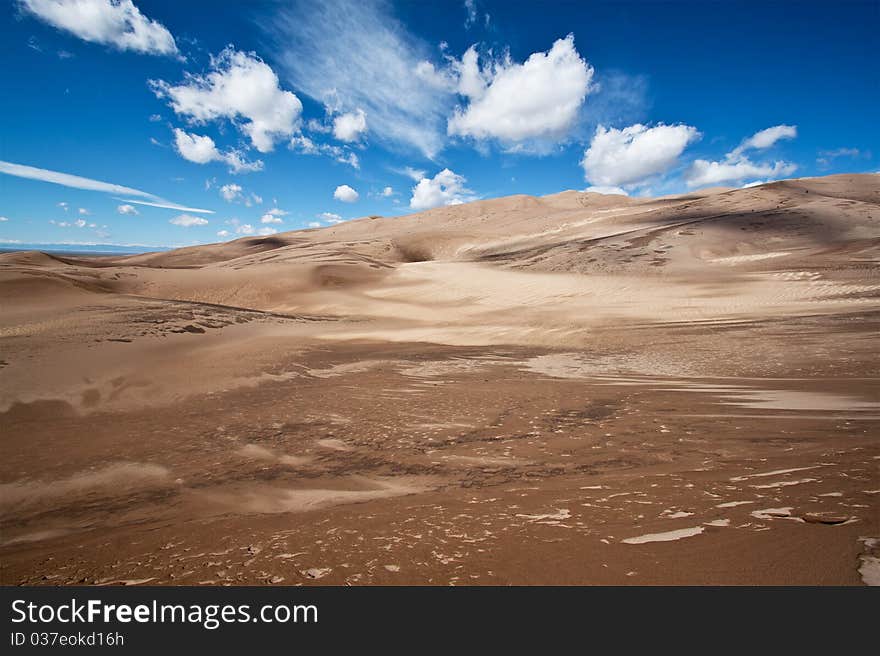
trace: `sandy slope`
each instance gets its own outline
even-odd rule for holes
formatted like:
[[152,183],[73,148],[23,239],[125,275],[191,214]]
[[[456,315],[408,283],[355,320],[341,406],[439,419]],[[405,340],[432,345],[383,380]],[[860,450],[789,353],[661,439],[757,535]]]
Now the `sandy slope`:
[[[516,196],[442,208],[400,218],[366,218],[331,227],[129,257],[71,258],[32,252],[0,255],[0,408],[6,428],[0,467],[3,582],[130,580],[244,582],[630,582],[859,582],[878,533],[877,497],[880,400],[876,348],[880,279],[880,175],[843,175],[653,199],[569,192],[543,197]],[[206,557],[170,576],[183,552],[172,549],[143,563],[155,539],[224,558]],[[758,470],[792,470],[762,484],[733,480]],[[398,536],[382,548],[342,536]],[[335,548],[314,552],[330,526]],[[78,548],[89,543],[108,549],[84,558]],[[731,562],[718,562],[717,553],[732,550]],[[391,553],[406,563],[380,561]]]

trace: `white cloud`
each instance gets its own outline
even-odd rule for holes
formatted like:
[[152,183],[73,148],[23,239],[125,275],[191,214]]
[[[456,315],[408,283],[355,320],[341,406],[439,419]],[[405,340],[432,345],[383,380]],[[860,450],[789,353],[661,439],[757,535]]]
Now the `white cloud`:
[[365,112],[359,108],[354,112],[345,113],[335,117],[333,121],[333,131],[334,137],[342,141],[349,142],[358,141],[367,128],[366,117]]
[[49,223],[58,227],[64,228],[73,227],[82,229],[86,227],[91,228],[97,228],[96,224],[90,223],[83,219],[77,219],[76,221],[70,222],[65,221],[57,222],[54,220],[49,220]]
[[508,56],[480,67],[476,50],[473,46],[464,54],[461,60],[452,60],[453,73],[457,81],[457,92],[468,99],[467,107],[456,109],[447,126],[447,134],[472,137],[476,139],[494,139],[511,144],[528,140],[556,140],[565,136],[575,123],[586,96],[590,91],[593,69],[575,50],[573,34],[556,41],[548,52],[535,52],[522,64],[512,62]]
[[363,109],[368,119],[372,137],[387,143],[414,148],[431,158],[443,147],[445,121],[451,102],[448,92],[426,84],[413,73],[419,62],[428,58],[428,46],[409,33],[390,13],[388,3],[371,0],[325,0],[319,3],[303,3],[282,9],[267,21],[266,28],[274,37],[279,50],[276,56],[280,69],[295,88],[326,104],[330,101],[341,113]]
[[289,144],[290,149],[303,154],[312,155],[326,155],[333,158],[338,162],[347,164],[356,169],[360,168],[358,156],[355,153],[335,145],[315,142],[310,138],[304,135],[296,135],[291,140]]
[[310,138],[304,135],[297,135],[292,138],[289,144],[290,149],[303,154],[314,155],[320,154],[322,151],[322,145],[315,142]]
[[143,15],[131,0],[21,0],[21,6],[34,15],[58,29],[65,30],[86,41],[112,46],[118,49],[150,54],[170,55],[178,52],[173,36],[162,24]]
[[232,234],[227,230],[224,229],[217,232],[217,236],[222,238],[226,238]]
[[348,203],[352,203],[358,200],[359,196],[358,191],[347,185],[340,185],[335,190],[333,195],[334,199]]
[[269,227],[264,227],[257,230],[257,234],[261,236],[267,236],[275,234],[278,232],[276,229]]
[[618,186],[590,186],[585,189],[586,193],[587,192],[597,193],[606,195],[611,194],[628,196],[627,191]]
[[209,210],[189,207],[175,203],[160,200],[155,202],[132,199],[118,199],[128,203],[132,203],[140,205],[160,208],[177,210],[185,212],[189,212],[213,214],[214,210]]
[[239,234],[250,235],[254,234],[255,230],[252,225],[248,224],[243,224],[236,227],[235,232]]
[[158,97],[166,98],[174,112],[197,124],[203,124],[211,120],[228,119],[249,137],[254,147],[261,152],[271,152],[276,141],[288,138],[299,129],[302,104],[295,94],[280,89],[278,77],[272,69],[254,54],[237,51],[228,46],[216,57],[212,57],[210,72],[203,76],[189,74],[183,84],[173,86],[163,81],[151,81],[151,86]]
[[57,202],[57,206],[67,212],[69,208],[69,204],[66,202]]
[[[128,202],[199,213],[212,213],[214,211],[196,208],[189,208],[163,199],[153,194],[129,187],[78,176],[4,161],[0,161],[0,173],[18,177],[37,180],[74,188],[120,195],[132,195],[150,200],[125,200]],[[67,208],[66,202],[61,207]]]
[[79,208],[78,210],[78,214],[82,216],[89,216],[90,214],[89,210],[85,208]]
[[342,222],[345,220],[339,215],[334,213],[326,212],[321,213],[317,217],[329,224],[337,224]]
[[128,204],[122,204],[117,207],[117,213],[124,215],[131,215],[135,216],[139,214],[138,210],[132,205]]
[[737,147],[725,155],[722,160],[712,161],[701,159],[695,160],[684,174],[688,187],[699,187],[731,183],[741,183],[748,179],[758,178],[767,181],[791,175],[798,168],[795,164],[782,160],[760,163],[753,162],[746,153],[750,150],[761,150],[769,148],[781,139],[790,139],[797,136],[797,126],[785,125],[778,125],[760,131],[745,140]]
[[360,168],[359,159],[355,153],[350,151],[345,155],[341,156],[337,158],[338,162],[347,164],[351,166],[357,170]]
[[416,182],[420,181],[422,178],[426,177],[427,173],[424,169],[418,169],[408,166],[406,166],[401,169],[391,169],[396,173],[409,178]]
[[179,128],[174,128],[175,149],[183,158],[195,163],[204,164],[214,161],[221,161],[227,164],[231,173],[244,173],[258,171],[263,169],[263,162],[259,160],[251,162],[246,161],[240,152],[233,149],[223,153],[218,150],[215,143],[211,137],[187,132]]
[[700,159],[694,161],[685,176],[688,186],[693,187],[716,185],[732,182],[739,182],[749,178],[760,178],[773,179],[790,175],[797,169],[796,165],[783,161],[777,161],[773,163],[756,164],[745,157],[737,161],[708,161]]
[[262,160],[246,161],[240,151],[232,149],[221,155],[222,159],[229,167],[230,172],[235,174],[259,171],[263,170],[264,166]]
[[394,193],[393,189],[391,186],[387,186],[382,190],[381,195],[384,197],[391,197]]
[[233,202],[236,198],[240,198],[242,194],[242,187],[234,183],[230,183],[222,186],[220,189],[220,195],[228,202]]
[[816,160],[817,164],[824,168],[830,167],[834,160],[838,158],[871,158],[871,151],[862,151],[857,148],[842,147],[837,149],[827,150],[820,150],[818,153],[819,156]]
[[689,143],[699,138],[700,134],[695,127],[684,125],[658,125],[651,128],[640,123],[621,129],[598,127],[581,162],[587,180],[597,187],[618,187],[637,186],[654,176],[665,173],[676,165],[679,157]]
[[204,135],[190,134],[178,128],[174,128],[175,144],[177,151],[183,158],[195,163],[204,164],[213,161],[223,159],[211,137]]
[[319,228],[323,225],[319,222],[309,222],[308,225],[309,228]]
[[[145,192],[132,188],[73,175],[8,162],[0,161],[0,173],[26,178],[40,180],[69,187],[111,193],[151,196]],[[67,203],[58,203],[58,206],[67,209]]]
[[856,158],[861,156],[862,152],[857,148],[852,148],[843,147],[835,149],[819,151],[819,154],[824,157],[832,158],[841,157],[847,157]]
[[759,131],[747,139],[736,149],[733,152],[737,154],[749,149],[765,149],[772,146],[781,139],[794,139],[797,135],[797,127],[790,125],[778,125]]
[[280,208],[275,207],[268,210],[261,218],[261,223],[266,224],[277,224],[284,223],[280,217],[285,216],[290,213]]
[[8,217],[2,216],[0,216],[0,222],[5,222],[9,221]]
[[200,226],[209,224],[207,220],[201,217],[197,217],[186,214],[182,214],[172,218],[169,222],[172,224],[184,227]]
[[464,0],[464,5],[466,13],[466,17],[464,25],[466,29],[467,28],[474,24],[477,18],[477,13],[476,0]]
[[463,176],[457,174],[447,168],[442,170],[432,178],[422,178],[412,190],[412,195],[409,205],[411,209],[422,210],[440,206],[458,204],[476,199],[473,192],[465,186],[466,180]]

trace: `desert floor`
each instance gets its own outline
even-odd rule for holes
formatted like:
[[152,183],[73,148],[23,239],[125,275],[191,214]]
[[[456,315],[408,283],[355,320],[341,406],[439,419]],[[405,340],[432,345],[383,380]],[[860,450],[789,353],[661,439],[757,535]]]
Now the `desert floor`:
[[75,258],[29,252],[0,255],[0,582],[7,584],[816,584],[880,584],[880,176],[851,174],[649,200],[571,192],[539,198],[520,196],[447,207],[401,218],[367,218],[331,227],[140,256]]

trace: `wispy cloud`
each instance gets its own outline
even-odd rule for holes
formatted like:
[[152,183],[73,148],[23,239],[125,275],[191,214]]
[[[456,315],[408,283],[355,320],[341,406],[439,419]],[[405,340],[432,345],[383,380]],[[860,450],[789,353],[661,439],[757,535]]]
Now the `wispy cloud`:
[[414,74],[416,66],[429,55],[428,47],[404,28],[391,14],[387,4],[375,0],[327,0],[321,3],[297,3],[266,18],[264,28],[272,40],[279,71],[296,89],[341,112],[364,111],[372,136],[386,144],[414,149],[429,157],[434,156],[443,148],[446,118],[451,102],[448,92],[426,84]]
[[190,207],[172,202],[159,199],[154,201],[150,201],[127,198],[116,198],[123,202],[165,209],[170,209],[184,212],[188,212],[210,214],[214,214],[213,210]]
[[73,188],[119,195],[132,196],[146,200],[128,199],[122,199],[126,202],[199,213],[214,213],[210,209],[188,208],[150,193],[126,186],[96,180],[80,176],[3,161],[0,161],[0,173],[22,178],[37,180]]

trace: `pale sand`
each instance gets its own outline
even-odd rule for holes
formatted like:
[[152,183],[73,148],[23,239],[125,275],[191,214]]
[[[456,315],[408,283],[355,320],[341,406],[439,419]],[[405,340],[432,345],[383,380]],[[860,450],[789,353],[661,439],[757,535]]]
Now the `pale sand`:
[[516,196],[441,208],[401,218],[366,218],[326,228],[127,257],[74,259],[33,252],[0,255],[0,522],[2,583],[140,582],[242,584],[654,583],[859,584],[876,580],[876,549],[859,538],[878,534],[880,374],[876,350],[880,319],[880,175],[842,175],[652,199],[570,192],[543,197]]

